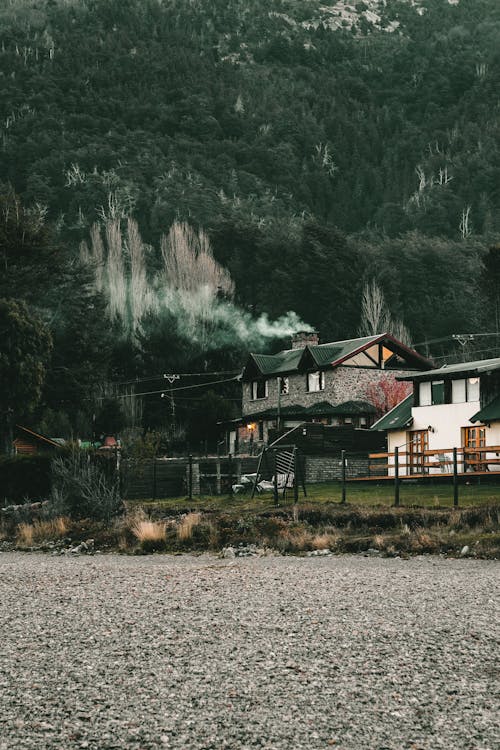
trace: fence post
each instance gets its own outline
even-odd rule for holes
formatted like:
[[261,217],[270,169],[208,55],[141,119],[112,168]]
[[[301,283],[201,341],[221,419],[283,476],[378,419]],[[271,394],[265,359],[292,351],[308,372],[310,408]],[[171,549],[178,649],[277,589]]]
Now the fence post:
[[294,496],[294,505],[297,505],[298,501],[299,494],[298,479],[298,459],[297,450],[298,449],[294,448],[294,478],[293,482]]
[[189,500],[191,501],[193,497],[193,457],[191,453],[188,459],[188,492]]
[[399,508],[400,502],[400,495],[399,472],[399,448],[396,446],[394,450],[394,498],[395,506]]
[[157,470],[156,457],[154,457],[153,460],[153,486],[152,499],[156,501],[157,489]]
[[227,458],[228,472],[229,494],[232,494],[233,477],[232,460],[232,456],[229,452]]
[[219,455],[218,454],[216,461],[216,493],[217,495],[221,495],[221,460]]
[[342,496],[341,503],[344,504],[346,503],[346,451],[342,449],[341,454],[341,474],[342,492]]
[[459,492],[458,489],[458,468],[457,449],[455,446],[453,449],[453,503],[454,507],[458,507]]
[[274,503],[276,507],[279,505],[278,484],[278,479],[276,466],[275,464],[275,469],[273,477],[273,487]]

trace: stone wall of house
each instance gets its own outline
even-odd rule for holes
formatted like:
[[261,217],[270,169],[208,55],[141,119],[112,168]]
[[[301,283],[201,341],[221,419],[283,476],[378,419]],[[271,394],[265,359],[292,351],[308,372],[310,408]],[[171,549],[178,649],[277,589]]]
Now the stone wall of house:
[[307,379],[305,373],[289,375],[289,394],[278,396],[278,379],[275,375],[268,379],[268,395],[265,399],[251,400],[251,388],[250,383],[243,383],[242,411],[243,415],[265,410],[271,408],[277,408],[279,402],[282,408],[291,405],[300,405],[306,407],[324,401],[328,401],[333,405],[337,405],[349,400],[367,400],[366,391],[370,385],[385,379],[389,375],[395,376],[413,374],[408,370],[383,370],[375,368],[364,368],[341,365],[332,370],[325,370],[325,389],[318,392],[307,392]]

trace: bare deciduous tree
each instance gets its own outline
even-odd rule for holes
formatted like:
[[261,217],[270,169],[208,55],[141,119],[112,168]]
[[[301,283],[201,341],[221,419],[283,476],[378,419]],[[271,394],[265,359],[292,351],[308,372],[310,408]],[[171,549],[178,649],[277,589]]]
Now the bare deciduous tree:
[[372,281],[365,284],[362,296],[361,319],[359,330],[360,336],[368,336],[373,335],[387,331],[391,320],[391,316],[385,300],[384,295],[380,287],[374,279]]
[[358,331],[360,336],[369,336],[387,332],[391,333],[394,337],[403,343],[411,346],[411,337],[408,330],[402,321],[393,317],[386,302],[385,297],[380,287],[374,279],[372,281],[365,284],[362,296],[361,321]]
[[463,240],[471,236],[472,230],[470,220],[471,205],[469,205],[463,209],[461,219],[459,226],[459,230]]

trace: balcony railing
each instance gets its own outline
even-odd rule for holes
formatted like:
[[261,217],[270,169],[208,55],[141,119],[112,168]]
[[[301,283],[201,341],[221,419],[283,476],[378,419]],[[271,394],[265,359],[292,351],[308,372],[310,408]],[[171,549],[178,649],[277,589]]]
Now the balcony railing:
[[483,474],[500,473],[500,445],[491,446],[427,449],[419,452],[410,450],[404,445],[404,450],[397,449],[391,452],[369,454],[369,478],[374,479],[392,478],[396,476],[400,478],[438,476],[453,476],[457,474]]

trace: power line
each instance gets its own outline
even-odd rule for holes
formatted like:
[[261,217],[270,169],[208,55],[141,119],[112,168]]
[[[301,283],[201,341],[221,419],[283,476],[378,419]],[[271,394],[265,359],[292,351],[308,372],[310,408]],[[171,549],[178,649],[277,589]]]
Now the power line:
[[[240,370],[234,370],[230,371],[209,371],[205,372],[183,373],[184,372],[176,373],[181,377],[202,377],[210,375],[235,375],[240,373]],[[116,386],[131,385],[138,383],[158,380],[162,380],[164,377],[164,372],[158,375],[138,378],[131,380],[119,382],[112,382],[111,384]]]
[[[121,394],[116,396],[116,398],[132,398],[138,396],[154,395],[164,393],[166,392],[169,396],[174,394],[178,391],[182,391],[202,388],[225,383],[236,382],[239,378],[239,374],[230,378],[204,383],[186,386],[182,386],[175,388],[168,388],[168,387],[158,390],[137,393]],[[95,400],[105,400],[109,396],[104,396],[103,397],[99,397]]]
[[481,332],[477,333],[457,334],[451,334],[445,337],[437,338],[417,343],[412,346],[417,347],[428,345],[435,343],[441,343],[447,341],[457,341],[461,344],[461,340],[471,341],[479,337],[500,336],[500,332],[489,332],[485,333]]

